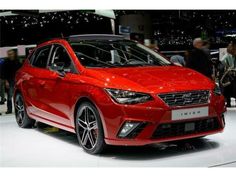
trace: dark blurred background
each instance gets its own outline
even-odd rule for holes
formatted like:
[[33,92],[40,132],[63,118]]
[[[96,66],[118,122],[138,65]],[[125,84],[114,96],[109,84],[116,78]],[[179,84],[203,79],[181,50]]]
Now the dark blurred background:
[[[209,40],[211,44],[211,48],[216,48],[225,47],[229,40],[236,37],[236,11],[228,10],[113,10],[114,14],[115,34],[124,33],[119,30],[119,25],[124,31],[128,29],[129,37],[143,41],[146,39],[150,39],[151,41],[155,41],[160,49],[171,50],[178,50],[191,48],[192,40],[193,38],[198,37]],[[14,15],[9,16],[5,14],[9,13],[9,10],[0,10],[0,14],[3,14],[0,18],[0,46],[14,46],[22,44],[35,44],[45,39],[76,34],[88,34],[92,33],[101,34],[109,34],[113,33],[111,22],[111,18],[101,15],[95,14],[93,10],[86,10],[60,11],[41,13],[37,10],[27,11],[11,11]]]

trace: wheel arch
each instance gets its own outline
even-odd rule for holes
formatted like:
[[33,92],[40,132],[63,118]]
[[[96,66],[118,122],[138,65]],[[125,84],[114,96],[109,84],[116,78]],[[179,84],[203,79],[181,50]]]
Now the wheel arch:
[[22,94],[20,90],[21,89],[16,88],[14,91],[13,99],[15,100],[15,98],[18,93]]

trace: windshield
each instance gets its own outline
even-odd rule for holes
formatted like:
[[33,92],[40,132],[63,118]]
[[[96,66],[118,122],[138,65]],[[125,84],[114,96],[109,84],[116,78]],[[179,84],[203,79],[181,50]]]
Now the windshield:
[[157,53],[146,47],[140,44],[133,41],[125,40],[118,40],[114,41],[104,40],[90,40],[88,41],[83,41],[71,43],[72,48],[73,48],[75,53],[83,66],[88,67],[122,67],[145,66],[164,66],[172,64],[166,59]]

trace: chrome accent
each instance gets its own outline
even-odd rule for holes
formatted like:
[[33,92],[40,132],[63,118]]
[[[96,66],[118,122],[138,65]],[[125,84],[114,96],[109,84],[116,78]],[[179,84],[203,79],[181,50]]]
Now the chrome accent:
[[210,92],[211,91],[205,90],[196,90],[198,91],[194,91],[178,92],[172,93],[158,94],[158,97],[162,99],[161,100],[165,102],[168,106],[172,107],[179,106],[184,106],[195,105],[206,104],[209,102]]

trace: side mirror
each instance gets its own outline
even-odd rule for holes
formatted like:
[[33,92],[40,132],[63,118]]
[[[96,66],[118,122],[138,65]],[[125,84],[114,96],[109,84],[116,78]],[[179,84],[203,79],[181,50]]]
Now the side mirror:
[[51,69],[57,72],[60,77],[64,77],[66,73],[64,70],[64,66],[65,66],[64,62],[57,62],[59,63],[54,63],[50,66],[50,70]]

